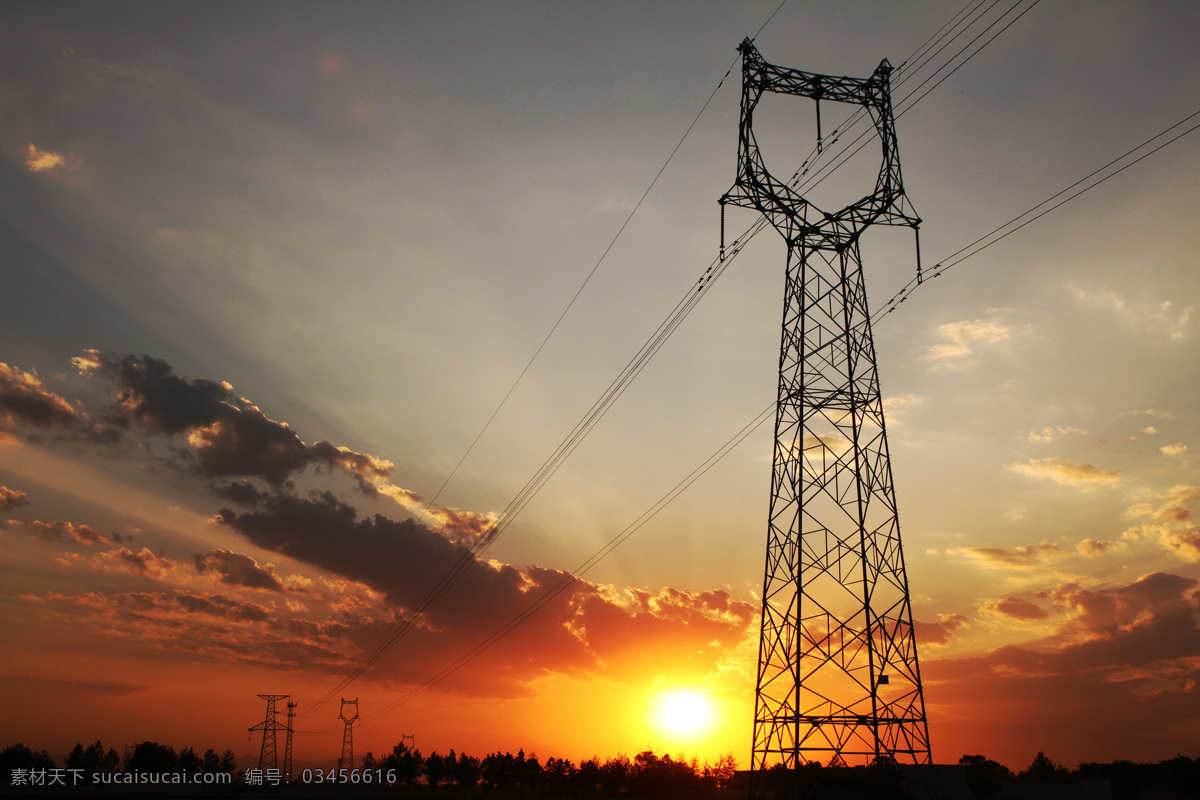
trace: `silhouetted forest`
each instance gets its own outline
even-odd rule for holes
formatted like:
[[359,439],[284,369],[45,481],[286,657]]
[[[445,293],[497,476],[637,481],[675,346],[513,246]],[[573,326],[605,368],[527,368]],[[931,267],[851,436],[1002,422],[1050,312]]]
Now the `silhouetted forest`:
[[[356,765],[360,773],[371,771],[376,790],[382,782],[415,794],[465,795],[507,797],[574,797],[701,798],[730,793],[739,775],[734,757],[726,754],[712,764],[644,751],[630,758],[622,754],[603,760],[595,756],[576,764],[567,759],[551,757],[542,762],[536,754],[491,753],[481,759],[451,750],[444,755],[434,751],[427,756],[401,742],[382,757],[368,751]],[[1039,752],[1027,768],[1017,773],[982,755],[964,755],[959,760],[971,797],[980,800],[997,797],[1011,784],[1071,784],[1099,780],[1109,781],[1113,800],[1137,800],[1146,796],[1200,799],[1200,760],[1181,755],[1153,764],[1121,760],[1108,763],[1082,763],[1072,771]],[[146,740],[125,755],[104,747],[99,740],[89,745],[77,744],[64,760],[63,769],[83,770],[84,774],[126,772],[161,773],[225,773],[233,776],[233,788],[244,785],[258,765],[239,768],[234,751],[207,749],[202,756],[190,747],[177,752],[172,747]],[[814,765],[803,770],[807,782],[839,787],[839,796],[899,798],[916,795],[905,786],[894,764],[882,761],[864,771]],[[0,751],[0,783],[10,787],[18,774],[60,768],[48,752],[17,743]],[[317,776],[313,768],[307,781],[293,773],[292,785],[317,785],[331,780]],[[838,778],[858,775],[849,783]]]

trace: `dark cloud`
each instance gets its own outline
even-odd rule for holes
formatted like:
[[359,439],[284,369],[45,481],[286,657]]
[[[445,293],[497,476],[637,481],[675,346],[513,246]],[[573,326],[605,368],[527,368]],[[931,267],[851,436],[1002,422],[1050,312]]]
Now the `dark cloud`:
[[9,427],[24,425],[39,428],[49,428],[53,426],[75,426],[84,416],[64,398],[48,390],[35,371],[26,372],[0,361],[0,424]]
[[391,463],[324,442],[306,445],[286,423],[268,418],[257,405],[236,394],[231,384],[202,379],[188,380],[175,375],[169,363],[146,355],[119,357],[90,350],[73,361],[83,373],[103,375],[116,383],[117,397],[102,413],[106,422],[122,429],[138,427],[166,436],[182,436],[190,447],[184,451],[204,475],[211,477],[257,476],[278,487],[289,477],[311,466],[328,469],[339,468],[353,476],[365,492],[375,494],[374,483],[390,475]]
[[969,624],[968,620],[965,616],[958,614],[939,614],[938,622],[934,623],[918,621],[914,621],[914,629],[918,644],[947,644],[954,636],[956,632]]
[[119,534],[113,533],[106,535],[85,524],[76,525],[70,522],[45,522],[37,520],[25,522],[14,520],[9,520],[3,523],[6,527],[21,527],[47,541],[58,539],[65,535],[80,544],[89,545],[118,543],[123,539]]
[[[1072,618],[1054,635],[1027,647],[1008,646],[979,657],[925,660],[922,665],[931,720],[941,719],[940,735],[969,745],[1011,765],[1027,764],[1033,754],[1014,750],[1013,742],[1028,742],[1028,730],[1039,730],[1041,739],[1069,749],[1060,757],[1068,762],[1158,758],[1161,753],[1200,749],[1200,622],[1196,580],[1157,572],[1125,586],[1085,590],[1068,584],[1048,593]],[[1124,735],[1114,740],[1110,731],[1121,730]]]
[[27,493],[17,490],[13,490],[4,485],[0,485],[0,512],[7,512],[28,502],[28,497]]
[[688,592],[668,588],[656,593],[633,591],[619,594],[556,570],[484,562],[474,557],[466,545],[452,541],[410,520],[397,522],[378,515],[360,520],[355,509],[326,491],[303,498],[281,495],[261,500],[259,509],[241,514],[224,508],[218,518],[258,546],[346,576],[384,593],[400,619],[422,604],[446,574],[457,574],[458,580],[405,635],[404,642],[374,670],[374,676],[419,683],[526,611],[538,598],[549,596],[543,607],[455,679],[455,690],[496,695],[525,693],[528,680],[550,673],[604,673],[635,679],[649,674],[710,675],[749,634],[758,610],[750,604],[735,600],[726,591]]
[[194,556],[197,571],[201,573],[212,571],[220,574],[222,582],[232,585],[283,593],[284,586],[274,573],[273,565],[261,566],[250,556],[226,550],[215,549],[203,555],[198,554]]
[[1047,612],[1034,603],[1014,597],[1010,595],[991,604],[991,608],[1003,615],[1024,621],[1044,620],[1048,618]]
[[122,547],[115,550],[107,551],[99,556],[103,561],[140,576],[154,579],[158,579],[175,567],[176,563],[167,558],[155,554],[147,548],[142,548],[140,552],[134,553],[127,548]]

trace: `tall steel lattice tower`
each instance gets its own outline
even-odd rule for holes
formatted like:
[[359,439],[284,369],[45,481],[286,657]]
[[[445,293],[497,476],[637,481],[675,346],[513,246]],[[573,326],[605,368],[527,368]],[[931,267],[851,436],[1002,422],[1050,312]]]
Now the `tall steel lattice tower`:
[[259,769],[278,768],[277,741],[276,733],[280,730],[287,730],[289,734],[288,740],[290,745],[290,720],[287,726],[277,720],[276,702],[280,700],[288,700],[290,695],[281,695],[259,694],[258,696],[267,701],[267,709],[264,721],[248,729],[251,733],[258,730],[263,731],[263,737],[259,765]]
[[[767,64],[749,39],[742,42],[743,80],[737,181],[721,202],[759,210],[787,241],[788,251],[754,729],[752,770],[793,769],[809,763],[853,764],[892,759],[931,764],[928,731],[859,244],[863,231],[873,223],[917,227],[920,221],[904,196],[889,90],[890,64],[885,60],[867,80],[819,75]],[[753,132],[753,113],[764,91],[810,98],[817,102],[818,138],[821,100],[861,106],[872,118],[882,146],[883,161],[873,193],[835,213],[825,213],[767,172]]]
[[[353,743],[353,722],[359,718],[358,707],[358,699],[348,700],[342,698],[338,719],[344,722],[344,734],[341,755],[338,761],[338,770],[345,769],[350,769],[354,768]],[[346,715],[346,707],[352,707],[353,712],[351,716]]]
[[298,704],[289,700],[287,703],[287,709],[286,740],[283,773],[285,777],[289,777],[292,771],[293,761],[292,755],[293,753],[292,745],[293,741],[295,710]]

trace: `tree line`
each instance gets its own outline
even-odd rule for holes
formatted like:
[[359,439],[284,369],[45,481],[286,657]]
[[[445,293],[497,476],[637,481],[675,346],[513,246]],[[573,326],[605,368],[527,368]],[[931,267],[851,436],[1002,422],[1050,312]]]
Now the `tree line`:
[[1113,800],[1137,800],[1148,790],[1173,790],[1177,798],[1200,798],[1200,760],[1177,754],[1175,758],[1155,763],[1136,763],[1126,760],[1119,760],[1108,763],[1081,763],[1074,771],[1056,763],[1040,751],[1026,769],[1015,773],[1004,766],[981,755],[963,755],[958,763],[966,767],[967,782],[973,797],[983,800],[997,796],[1006,783],[1068,784],[1088,780],[1109,780]]
[[[595,756],[576,764],[567,759],[551,757],[542,762],[536,754],[493,752],[482,759],[450,750],[445,756],[434,751],[427,756],[401,742],[380,758],[369,751],[355,767],[387,776],[387,781],[404,788],[435,792],[563,797],[610,796],[625,795],[644,798],[705,797],[732,786],[738,765],[731,753],[720,757],[712,764],[643,751],[630,758],[622,754],[603,760]],[[1113,800],[1135,800],[1151,789],[1173,790],[1178,798],[1200,798],[1200,760],[1181,755],[1156,763],[1135,763],[1124,759],[1108,763],[1082,763],[1072,771],[1039,752],[1027,768],[1018,773],[982,755],[963,755],[959,760],[972,796],[980,800],[996,797],[1008,783],[1070,783],[1098,779],[1110,781]],[[90,774],[121,771],[155,773],[227,773],[240,780],[244,774],[233,751],[208,749],[201,755],[190,747],[180,750],[148,740],[132,748],[126,759],[97,740],[88,746],[78,742],[64,760],[64,767]],[[51,770],[58,766],[46,750],[35,751],[20,742],[0,750],[0,783],[7,784],[15,770]],[[891,764],[882,763],[871,768],[886,783]],[[842,772],[812,765],[811,770]]]
[[434,750],[427,756],[401,742],[380,759],[369,752],[363,757],[362,768],[382,771],[402,786],[412,788],[423,782],[433,791],[442,786],[464,793],[479,788],[486,792],[512,793],[566,797],[593,795],[600,791],[611,796],[624,793],[640,797],[706,796],[731,784],[737,771],[737,763],[732,754],[722,756],[713,764],[656,754],[648,749],[631,758],[621,754],[605,760],[594,757],[576,764],[569,759],[550,757],[543,764],[536,754],[526,755],[522,748],[517,754],[494,752],[481,759],[451,750],[443,756]]
[[[114,749],[106,747],[98,740],[86,747],[78,742],[64,760],[64,767],[69,770],[82,770],[85,774],[117,772],[121,771],[153,773],[238,773],[237,759],[233,750],[227,749],[220,755],[210,748],[201,756],[192,748],[185,748],[177,753],[172,747],[148,740],[137,745],[130,752],[126,763],[122,766],[122,756]],[[8,783],[14,770],[54,770],[58,765],[45,749],[36,752],[21,742],[0,750],[0,773],[4,782]]]

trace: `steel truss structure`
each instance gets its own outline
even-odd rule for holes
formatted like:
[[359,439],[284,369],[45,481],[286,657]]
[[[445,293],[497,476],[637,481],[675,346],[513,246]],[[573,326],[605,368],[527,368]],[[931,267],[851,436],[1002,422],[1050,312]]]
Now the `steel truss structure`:
[[[859,243],[862,232],[873,223],[917,227],[920,222],[904,195],[890,96],[890,64],[885,60],[868,79],[819,75],[767,64],[749,39],[742,42],[743,78],[737,181],[721,202],[758,210],[787,241],[788,251],[754,729],[752,768],[759,779],[770,768],[793,770],[810,763],[850,764],[889,760],[931,764],[928,730]],[[764,91],[809,98],[821,100],[858,105],[871,116],[882,145],[883,160],[874,193],[833,214],[824,212],[766,170],[753,131],[753,113]]]
[[[260,754],[259,769],[278,769],[277,744],[276,732],[283,730],[287,732],[288,758],[290,762],[290,747],[292,728],[292,722],[290,709],[293,704],[289,703],[289,717],[286,725],[278,721],[277,717],[276,702],[290,699],[290,695],[272,694],[259,694],[257,696],[267,701],[267,709],[264,721],[250,728],[249,732],[262,731],[263,736]],[[290,763],[286,764],[290,770]]]
[[[338,761],[339,774],[342,769],[354,769],[353,742],[353,723],[359,719],[358,699],[348,700],[342,698],[338,719],[344,723],[344,733],[341,754]],[[348,717],[346,713],[348,707],[352,709],[352,714]]]

